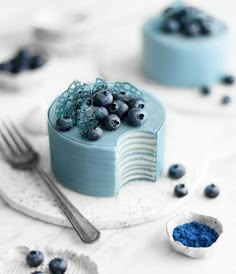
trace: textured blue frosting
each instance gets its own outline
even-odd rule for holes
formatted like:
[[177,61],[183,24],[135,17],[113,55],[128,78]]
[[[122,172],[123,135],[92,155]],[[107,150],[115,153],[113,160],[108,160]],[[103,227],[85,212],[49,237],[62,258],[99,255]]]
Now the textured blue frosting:
[[142,65],[143,72],[146,77],[158,82],[163,85],[179,87],[189,87],[209,85],[218,82],[227,71],[229,58],[229,39],[229,31],[226,25],[220,21],[216,21],[216,33],[210,36],[202,37],[186,37],[180,34],[167,34],[162,32],[159,27],[161,18],[156,17],[148,20],[143,26]]
[[121,186],[134,180],[139,180],[156,181],[161,174],[163,166],[164,143],[165,137],[165,124],[166,116],[165,111],[162,105],[156,97],[144,92],[144,98],[146,102],[145,108],[148,114],[147,122],[141,128],[134,128],[123,122],[121,126],[115,131],[104,131],[103,137],[99,140],[94,142],[81,137],[76,127],[66,132],[61,132],[57,130],[55,125],[56,121],[55,109],[57,100],[52,104],[48,112],[48,122],[51,160],[51,164],[53,172],[58,181],[65,186],[80,193],[88,195],[105,197],[114,196],[117,194]]

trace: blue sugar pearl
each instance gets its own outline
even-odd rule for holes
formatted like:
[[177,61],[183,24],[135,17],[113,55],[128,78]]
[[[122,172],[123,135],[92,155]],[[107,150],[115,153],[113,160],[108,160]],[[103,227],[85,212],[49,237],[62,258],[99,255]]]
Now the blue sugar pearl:
[[205,196],[209,198],[216,198],[218,196],[220,192],[219,187],[214,184],[211,184],[207,186],[204,191]]
[[227,104],[231,103],[232,99],[230,96],[226,95],[222,97],[221,102],[223,105],[227,105]]
[[67,267],[67,263],[64,259],[60,258],[54,258],[54,259],[50,261],[49,265],[49,269],[52,274],[62,274],[66,272],[68,265]]
[[217,239],[219,236],[217,232],[213,229],[206,225],[195,221],[191,221],[193,222],[183,224],[178,226],[174,228],[173,235],[174,240],[180,242],[185,246],[197,248],[200,247],[208,247],[212,245]]
[[202,95],[210,95],[212,90],[211,91],[211,87],[207,86],[203,86],[200,90]]
[[181,164],[173,164],[175,165],[171,165],[169,168],[168,172],[168,176],[173,179],[179,179],[185,175],[186,171],[185,167]]
[[44,260],[44,256],[42,252],[40,251],[32,250],[34,251],[30,251],[27,255],[26,260],[27,264],[31,267],[36,267],[40,265],[41,265]]

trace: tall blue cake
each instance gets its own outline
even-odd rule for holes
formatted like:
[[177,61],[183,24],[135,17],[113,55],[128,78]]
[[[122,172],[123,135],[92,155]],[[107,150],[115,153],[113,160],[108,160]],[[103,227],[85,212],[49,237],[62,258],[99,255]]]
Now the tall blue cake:
[[224,23],[208,15],[203,11],[196,8],[185,5],[182,3],[177,3],[163,11],[161,15],[150,19],[143,25],[142,65],[143,73],[148,78],[164,85],[178,87],[189,87],[210,85],[220,81],[227,72],[228,66],[230,48],[229,29]]
[[95,83],[86,84],[75,80],[64,93],[53,102],[48,112],[48,121],[51,161],[52,170],[58,181],[66,187],[83,194],[100,197],[111,197],[117,195],[120,188],[127,183],[138,180],[156,182],[162,173],[165,135],[165,124],[166,116],[164,108],[157,97],[135,87],[129,83],[113,82],[107,82],[98,78]]

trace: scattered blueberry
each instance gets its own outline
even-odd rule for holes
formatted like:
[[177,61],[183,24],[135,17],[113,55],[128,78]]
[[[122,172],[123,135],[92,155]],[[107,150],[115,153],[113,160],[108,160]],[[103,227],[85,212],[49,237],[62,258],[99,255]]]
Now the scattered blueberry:
[[173,179],[179,179],[184,176],[186,172],[185,167],[181,164],[173,164],[175,165],[171,165],[169,168],[168,172],[168,176]]
[[36,69],[43,66],[44,65],[46,61],[44,57],[40,55],[34,55],[36,56],[32,56],[30,60],[30,69]]
[[109,113],[107,109],[108,108],[102,107],[97,107],[95,111],[96,117],[96,118],[99,122],[103,122],[105,118],[109,115]]
[[179,31],[180,29],[180,25],[178,21],[174,19],[170,18],[169,18],[165,20],[164,21],[162,24],[162,30],[166,33],[174,33]]
[[87,136],[88,140],[94,141],[98,140],[102,137],[103,133],[103,130],[99,127],[94,127],[96,128],[92,128],[88,130]]
[[113,96],[114,100],[120,100],[126,103],[127,103],[129,102],[131,98],[130,93],[129,93],[125,91],[121,91],[117,92],[113,92]]
[[128,121],[131,126],[137,127],[141,126],[146,122],[147,118],[147,113],[142,109],[137,108],[133,108],[129,110],[128,115]]
[[214,184],[211,184],[207,186],[204,191],[206,197],[207,196],[209,198],[214,198],[218,196],[220,192],[219,187]]
[[62,117],[57,119],[56,124],[57,129],[61,131],[66,131],[70,130],[73,126],[73,122],[71,118],[67,116],[62,116]]
[[212,92],[211,87],[207,86],[203,86],[200,90],[203,95],[207,95],[211,94],[211,90]]
[[35,251],[30,251],[27,255],[26,260],[27,264],[31,267],[36,267],[40,265],[44,260],[44,256],[42,252],[41,251],[37,251],[33,250]]
[[227,105],[227,104],[231,103],[232,99],[230,96],[226,95],[222,97],[221,102],[223,105]]
[[126,115],[129,109],[128,105],[124,102],[120,100],[116,100],[112,102],[109,107],[109,113],[112,114],[116,114],[121,119],[123,119]]
[[133,98],[135,99],[131,99],[129,103],[129,107],[132,108],[138,108],[143,109],[145,107],[145,103],[144,99],[140,98]]
[[93,99],[95,107],[96,106],[102,106],[106,107],[110,105],[111,104],[113,100],[113,96],[111,92],[108,90],[103,90],[99,91],[95,93]]
[[51,260],[49,264],[49,269],[52,274],[62,274],[66,272],[67,268],[67,263],[64,259],[60,258],[55,258]]
[[175,186],[174,191],[175,196],[179,197],[180,198],[186,196],[188,193],[188,188],[184,185],[186,184],[179,184]]
[[115,114],[111,114],[107,116],[104,121],[105,128],[109,130],[115,130],[120,127],[121,122],[120,118]]
[[222,83],[228,85],[230,85],[234,83],[235,81],[235,77],[232,75],[228,75],[222,78]]

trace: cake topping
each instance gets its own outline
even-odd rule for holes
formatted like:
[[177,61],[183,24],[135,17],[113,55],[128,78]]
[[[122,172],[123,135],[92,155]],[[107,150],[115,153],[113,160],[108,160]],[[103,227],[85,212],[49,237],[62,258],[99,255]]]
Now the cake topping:
[[178,33],[189,37],[204,36],[212,34],[215,32],[215,26],[216,20],[208,15],[203,11],[194,7],[188,6],[182,3],[178,2],[164,10],[162,14],[162,20],[160,26],[161,31],[165,33]]
[[93,141],[101,138],[103,134],[103,127],[108,130],[115,130],[121,126],[121,120],[127,119],[128,124],[135,127],[138,127],[144,124],[147,118],[147,113],[144,111],[145,103],[142,92],[132,85],[126,82],[116,82],[113,84],[109,84],[105,81],[103,79],[97,78],[95,84],[91,85],[91,84],[82,83],[78,81],[74,81],[64,93],[57,99],[56,106],[56,115],[57,119],[56,124],[57,129],[61,131],[66,131],[75,126],[77,127],[81,136]]

